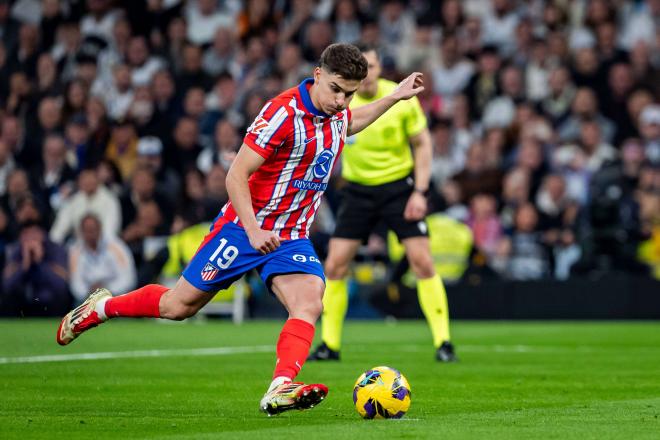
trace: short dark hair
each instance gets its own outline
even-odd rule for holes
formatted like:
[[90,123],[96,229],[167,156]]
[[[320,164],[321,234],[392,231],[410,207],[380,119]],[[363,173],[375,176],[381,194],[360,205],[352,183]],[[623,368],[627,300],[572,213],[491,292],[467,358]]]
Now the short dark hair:
[[363,80],[367,75],[368,69],[368,65],[366,60],[359,49],[352,44],[336,43],[328,46],[322,53],[319,62],[319,66],[333,74],[338,75],[347,80]]
[[365,42],[359,42],[354,45],[360,50],[360,52],[364,54],[369,52],[374,51],[378,57],[380,59],[379,48],[376,44]]

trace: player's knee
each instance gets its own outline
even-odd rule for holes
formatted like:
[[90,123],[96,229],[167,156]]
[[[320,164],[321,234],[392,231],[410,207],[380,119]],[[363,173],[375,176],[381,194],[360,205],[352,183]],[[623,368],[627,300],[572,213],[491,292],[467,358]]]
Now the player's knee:
[[195,306],[178,303],[176,304],[172,304],[165,312],[162,317],[168,319],[177,321],[181,321],[186,319],[196,314],[199,309]]
[[433,260],[430,255],[418,254],[419,255],[409,256],[409,260],[411,268],[415,274],[418,279],[424,279],[429,278],[435,275],[435,270]]
[[348,274],[349,263],[340,261],[336,258],[328,258],[325,263],[324,270],[327,278],[332,279],[343,279]]
[[297,297],[296,301],[289,305],[289,310],[291,317],[307,320],[311,322],[315,322],[320,317],[323,310],[323,306],[322,299],[325,285],[323,283],[320,279],[317,285],[309,286],[307,290],[299,296]]

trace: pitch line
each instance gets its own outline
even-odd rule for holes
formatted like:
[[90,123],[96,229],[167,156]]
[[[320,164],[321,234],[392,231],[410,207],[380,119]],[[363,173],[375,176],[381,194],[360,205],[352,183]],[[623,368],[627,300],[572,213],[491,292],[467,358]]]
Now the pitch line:
[[110,352],[83,353],[52,355],[27,356],[17,357],[0,357],[0,365],[5,364],[20,364],[54,362],[66,362],[86,360],[118,359],[131,358],[169,357],[188,356],[211,356],[241,354],[266,353],[270,353],[275,351],[275,346],[269,345],[260,345],[258,346],[216,347],[207,348],[185,349],[144,350],[132,351]]

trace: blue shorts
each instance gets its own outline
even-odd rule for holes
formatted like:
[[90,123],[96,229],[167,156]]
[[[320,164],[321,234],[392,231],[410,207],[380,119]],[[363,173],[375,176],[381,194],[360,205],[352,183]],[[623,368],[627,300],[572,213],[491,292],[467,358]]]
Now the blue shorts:
[[194,256],[182,274],[185,279],[198,289],[207,292],[216,292],[227,288],[244,274],[252,269],[256,269],[267,287],[272,292],[271,286],[272,278],[277,275],[298,273],[315,275],[319,277],[325,282],[323,267],[309,239],[301,239],[282,241],[280,246],[274,251],[263,255],[251,246],[245,230],[241,227],[233,223],[220,218],[212,227],[211,231],[205,238]]

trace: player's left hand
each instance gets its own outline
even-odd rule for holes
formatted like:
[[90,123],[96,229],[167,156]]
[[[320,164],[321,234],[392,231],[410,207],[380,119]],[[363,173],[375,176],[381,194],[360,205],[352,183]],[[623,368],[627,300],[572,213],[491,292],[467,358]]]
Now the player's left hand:
[[409,99],[418,94],[424,90],[423,83],[423,74],[419,72],[414,72],[406,78],[400,82],[396,88],[392,93],[392,96],[398,100],[405,100]]
[[427,210],[427,201],[425,196],[417,192],[413,192],[409,198],[404,211],[404,219],[408,221],[417,221],[421,220],[425,217]]

